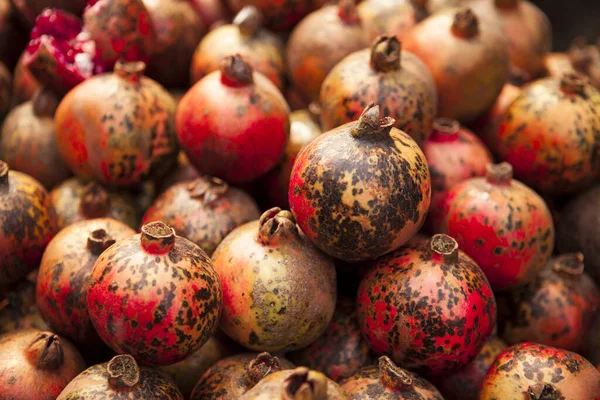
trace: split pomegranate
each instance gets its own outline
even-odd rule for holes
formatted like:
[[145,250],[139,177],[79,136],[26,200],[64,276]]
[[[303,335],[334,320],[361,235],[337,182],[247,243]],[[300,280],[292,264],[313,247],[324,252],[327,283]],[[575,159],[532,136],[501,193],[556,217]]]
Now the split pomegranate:
[[12,77],[9,70],[7,68],[1,61],[0,64],[0,121],[10,109],[11,103],[11,99],[12,89],[11,91],[12,83]]
[[288,31],[302,19],[307,14],[312,10],[315,0],[225,0],[230,9],[237,13],[245,6],[250,5],[254,6],[264,15],[267,26],[278,31]]
[[[28,329],[47,330],[48,328],[44,322],[38,310],[36,303],[36,283],[28,279],[21,281],[12,288],[10,292],[6,293],[5,300],[0,303],[0,334],[11,333],[17,330]],[[37,276],[37,270],[33,270],[31,274]]]
[[15,106],[24,102],[32,99],[35,94],[42,88],[41,84],[35,79],[27,67],[24,66],[24,54],[20,56],[20,57],[15,68],[12,86],[12,100]]
[[359,15],[365,32],[369,41],[373,41],[380,35],[394,35],[397,39],[401,40],[406,33],[408,31],[427,16],[428,0],[366,0],[358,3],[357,10]]

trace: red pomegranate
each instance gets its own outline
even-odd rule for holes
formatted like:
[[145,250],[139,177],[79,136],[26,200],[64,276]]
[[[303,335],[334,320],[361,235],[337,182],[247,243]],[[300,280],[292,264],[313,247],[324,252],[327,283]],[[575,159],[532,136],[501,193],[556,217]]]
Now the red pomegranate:
[[[27,329],[47,330],[48,329],[39,312],[36,303],[36,282],[25,278],[13,287],[10,292],[6,293],[5,298],[0,304],[0,334],[11,333],[18,330]],[[33,270],[28,276],[34,275],[37,278],[37,270]]]
[[115,72],[91,78],[67,94],[60,103],[55,116],[59,149],[70,169],[79,177],[93,179],[109,186],[126,187],[135,187],[148,178],[159,178],[175,164],[178,152],[175,128],[175,103],[169,93],[156,82],[143,76],[145,66],[143,62],[135,63],[118,63],[115,67]]
[[498,357],[492,365],[483,382],[479,400],[521,400],[525,399],[540,400],[600,400],[600,374],[591,363],[579,355],[568,351],[533,343],[523,343],[505,349]]
[[85,364],[76,348],[70,343],[51,332],[28,329],[17,331],[0,336],[0,354],[2,354],[2,367],[0,371],[0,398],[10,400],[26,399],[31,400],[55,400],[65,386],[85,368]]
[[405,247],[375,261],[360,283],[357,300],[359,326],[370,346],[377,354],[390,354],[393,360],[407,368],[419,370],[431,375],[447,374],[467,365],[474,359],[491,334],[496,322],[496,302],[490,286],[483,272],[471,258],[458,249],[458,242],[447,235],[439,234],[432,237],[428,246],[420,244]]
[[508,78],[509,70],[508,45],[506,40],[496,25],[480,20],[470,8],[452,8],[432,15],[403,36],[403,48],[419,57],[429,69],[436,83],[438,96],[438,116],[456,119],[464,123],[472,121],[492,107]]
[[191,82],[195,83],[213,71],[217,71],[223,58],[232,54],[240,54],[254,69],[267,77],[281,90],[284,86],[285,65],[284,54],[284,45],[280,37],[262,27],[262,15],[254,6],[245,6],[237,15],[231,24],[222,25],[210,31],[197,46],[191,63]]
[[492,157],[488,150],[478,137],[469,130],[463,127],[455,120],[441,118],[434,120],[432,133],[424,143],[423,150],[428,163],[432,182],[432,191],[431,204],[427,218],[426,225],[431,232],[438,232],[445,216],[443,203],[449,190],[456,185],[472,177],[485,176],[487,165],[493,162]]
[[[178,106],[176,120],[178,138],[190,161],[203,174],[216,176],[232,183],[242,183],[251,181],[264,174],[274,167],[284,152],[289,133],[289,109],[283,97],[275,85],[263,75],[254,71],[239,55],[223,58],[219,71],[214,71],[198,82],[188,91]],[[199,109],[211,111],[198,114]]]
[[379,118],[379,106],[370,103],[356,122],[349,123],[323,134],[308,144],[298,155],[293,168],[290,182],[289,197],[290,208],[298,224],[306,236],[318,247],[328,254],[345,261],[352,262],[375,258],[391,251],[406,243],[422,226],[430,203],[430,177],[425,157],[415,142],[405,133],[393,127],[394,121],[391,117]]
[[321,111],[321,122],[326,131],[357,119],[364,108],[371,101],[377,103],[386,115],[395,119],[395,127],[408,133],[421,147],[431,132],[432,124],[437,112],[437,99],[435,82],[426,66],[413,53],[401,52],[401,44],[394,36],[381,36],[375,40],[371,48],[353,53],[336,65],[323,82],[320,99]]
[[[47,8],[52,7],[66,11],[80,16],[86,6],[86,0],[10,0],[10,2],[21,19],[21,21],[25,22],[29,27],[33,26],[36,21],[36,17],[43,13]],[[87,1],[87,3],[94,2],[92,1]]]
[[494,137],[496,135],[500,125],[504,118],[510,106],[513,102],[521,93],[522,89],[510,83],[506,83],[492,108],[490,108],[486,114],[479,118],[471,125],[473,129],[488,147],[493,145]]
[[36,80],[27,67],[25,67],[23,61],[24,57],[24,53],[20,57],[15,68],[14,73],[12,87],[12,101],[15,106],[24,102],[32,99],[35,94],[42,88],[41,84]]
[[209,29],[218,24],[229,19],[229,15],[230,13],[225,3],[220,0],[188,0],[191,5],[200,17],[204,26]]
[[267,26],[278,31],[288,31],[302,19],[307,14],[312,10],[315,3],[319,3],[319,0],[230,0],[226,0],[226,4],[236,13],[240,11],[245,6],[250,5],[254,6],[264,15]]
[[540,272],[549,260],[554,246],[554,227],[552,217],[544,200],[535,192],[520,182],[512,179],[512,167],[508,162],[494,165],[489,163],[485,177],[472,178],[452,188],[444,201],[443,219],[439,230],[457,239],[460,247],[478,263],[488,278],[494,290],[502,290],[513,289],[532,281]]
[[94,265],[87,290],[87,305],[90,318],[99,335],[106,344],[118,353],[132,354],[142,365],[165,365],[180,361],[200,348],[214,332],[220,319],[222,295],[220,282],[210,260],[201,249],[186,239],[176,236],[174,230],[161,222],[153,222],[142,227],[142,233],[119,241],[103,252]]
[[368,40],[373,41],[380,35],[394,35],[397,39],[401,40],[406,33],[428,15],[427,9],[429,5],[427,0],[366,0],[358,3],[357,10],[359,15]]
[[12,77],[9,71],[4,64],[0,62],[0,118],[3,118],[10,109],[11,103],[11,96],[12,92],[11,88],[12,82]]

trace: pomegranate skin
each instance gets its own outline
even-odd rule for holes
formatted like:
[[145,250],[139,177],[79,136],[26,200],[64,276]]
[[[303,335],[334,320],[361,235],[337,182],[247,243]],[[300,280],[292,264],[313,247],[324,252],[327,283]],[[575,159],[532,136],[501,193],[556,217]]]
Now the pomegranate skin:
[[189,0],[189,2],[201,19],[206,28],[210,29],[219,22],[228,21],[230,13],[225,4],[220,0]]
[[32,99],[34,95],[41,87],[41,85],[24,65],[23,61],[24,55],[21,55],[15,68],[12,86],[12,99],[15,106],[24,102]]
[[479,20],[470,8],[460,9],[452,8],[432,15],[420,23],[403,37],[403,48],[419,57],[429,69],[436,83],[438,98],[438,116],[455,119],[463,123],[471,122],[491,108],[509,76],[509,60],[507,43],[500,30],[495,25]]
[[[0,334],[11,333],[14,331],[26,329],[46,330],[48,329],[39,312],[36,303],[36,286],[35,281],[26,279],[19,282],[10,292],[6,293],[5,298],[6,302],[4,307],[0,308]],[[29,274],[37,276],[37,271],[35,270]]]
[[590,362],[577,354],[568,351],[533,343],[523,343],[505,349],[494,362],[486,376],[478,400],[522,400],[528,398],[541,400],[546,399],[593,400],[600,400],[600,374]]
[[[238,55],[224,58],[220,71],[214,71],[195,84],[185,95],[178,106],[176,120],[178,138],[190,161],[200,173],[215,176],[234,184],[249,182],[266,173],[275,166],[284,152],[289,133],[289,108],[276,86],[263,75],[256,72]],[[210,111],[198,115],[198,109]]]
[[452,188],[444,201],[444,218],[439,230],[456,238],[463,251],[472,257],[484,271],[494,289],[499,291],[513,289],[532,281],[540,272],[550,259],[554,245],[554,226],[551,214],[543,199],[531,189],[520,182],[512,179],[512,169],[509,163],[489,165],[486,177],[472,178]]
[[210,260],[201,249],[186,239],[176,236],[173,229],[161,222],[155,222],[142,227],[142,233],[119,241],[103,252],[94,265],[87,291],[87,301],[88,311],[93,324],[102,340],[117,353],[132,354],[139,363],[146,365],[166,365],[180,361],[200,348],[215,331],[221,314],[222,293],[218,278]]
[[99,75],[88,79],[67,94],[60,103],[55,116],[59,150],[70,169],[79,177],[92,179],[109,186],[128,188],[135,187],[148,178],[158,179],[175,164],[178,152],[175,129],[175,103],[169,93],[153,80],[142,76],[145,68],[143,63],[120,63],[115,66],[115,73]]
[[418,4],[424,2],[417,0],[366,0],[360,2],[357,6],[357,10],[359,15],[365,32],[369,41],[373,41],[380,35],[394,35],[400,40],[413,27],[427,16],[427,10]]
[[239,12],[244,6],[251,5],[256,7],[264,16],[266,25],[271,29],[278,31],[288,32],[306,15],[313,9],[315,1],[311,0],[285,0],[281,1],[269,0],[226,0],[226,3],[234,13]]

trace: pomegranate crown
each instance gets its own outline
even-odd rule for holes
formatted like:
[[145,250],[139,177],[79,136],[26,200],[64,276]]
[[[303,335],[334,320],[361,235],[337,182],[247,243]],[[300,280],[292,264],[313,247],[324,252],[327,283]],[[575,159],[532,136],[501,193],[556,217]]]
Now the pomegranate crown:
[[284,382],[282,397],[283,400],[327,400],[327,391],[328,381],[325,375],[316,371],[312,371],[305,367],[298,367],[293,372]]
[[258,241],[263,244],[266,245],[277,242],[279,240],[291,237],[296,237],[299,233],[293,215],[290,211],[284,210],[277,207],[268,210],[261,215],[259,222]]
[[26,350],[27,359],[37,368],[47,370],[57,370],[63,365],[64,361],[63,347],[59,337],[55,334],[50,332],[40,332],[29,345]]
[[139,382],[140,376],[139,368],[134,358],[130,355],[117,355],[110,360],[107,365],[108,378],[108,382],[111,387],[118,390],[134,387]]
[[99,255],[110,246],[116,242],[104,229],[98,229],[91,232],[88,237],[87,242],[87,246],[90,251],[95,255]]
[[456,36],[462,37],[468,39],[473,38],[479,34],[479,22],[477,17],[471,8],[466,8],[457,12],[455,15],[451,30]]
[[397,70],[401,68],[401,42],[393,35],[390,36],[386,35],[378,36],[373,43],[371,48],[370,63],[371,68],[379,72],[387,72]]
[[273,373],[281,370],[281,364],[279,358],[273,356],[267,352],[261,353],[254,359],[249,363],[246,378],[247,376],[247,383],[250,388],[256,385],[260,380],[269,375]]
[[387,356],[383,356],[378,359],[379,378],[380,382],[386,387],[392,389],[399,389],[403,387],[408,387],[412,385],[412,378],[407,372],[395,365],[391,359]]
[[108,192],[99,184],[93,181],[86,185],[83,190],[80,202],[80,212],[88,219],[105,217],[110,212],[111,202]]
[[247,5],[240,10],[233,20],[233,24],[237,26],[239,30],[242,35],[251,37],[255,35],[258,31],[262,24],[263,17],[259,10],[255,6]]
[[247,86],[253,84],[253,69],[243,58],[240,54],[235,54],[223,58],[220,64],[220,70],[222,77],[222,82],[227,85],[236,87]]
[[210,176],[202,176],[189,183],[187,187],[191,197],[195,199],[201,199],[204,205],[212,203],[224,195],[228,191],[229,187],[226,182],[218,178]]
[[174,229],[161,221],[155,221],[142,226],[141,231],[141,244],[143,249],[150,254],[165,254],[174,250],[176,235]]
[[372,102],[367,105],[367,106],[357,121],[351,129],[350,133],[353,137],[358,139],[369,138],[377,138],[383,136],[388,136],[395,122],[394,118],[388,117],[380,118],[380,111],[379,106]]

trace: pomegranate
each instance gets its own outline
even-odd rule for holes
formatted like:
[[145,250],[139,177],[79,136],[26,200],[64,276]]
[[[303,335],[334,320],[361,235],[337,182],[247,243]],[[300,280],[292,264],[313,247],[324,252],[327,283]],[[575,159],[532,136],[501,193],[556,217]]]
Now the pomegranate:
[[70,343],[51,332],[28,329],[13,332],[0,336],[0,354],[2,354],[2,368],[0,372],[0,398],[10,400],[26,399],[31,400],[55,400],[64,387],[85,368],[84,362],[76,348]]
[[148,75],[167,87],[188,87],[188,75],[194,51],[206,29],[200,17],[194,10],[191,2],[178,0],[143,0],[152,20],[156,34],[156,41],[148,68]]
[[537,81],[527,86],[523,91],[511,104],[498,129],[489,142],[490,148],[500,158],[512,164],[517,178],[538,191],[550,194],[568,194],[588,186],[600,171],[600,160],[597,156],[597,148],[600,144],[600,94],[583,76],[576,74],[566,74],[561,80],[550,78]]
[[372,363],[368,344],[363,338],[356,319],[356,306],[354,300],[349,298],[338,299],[332,320],[323,334],[314,342],[307,347],[289,354],[289,358],[298,365],[302,365],[321,372],[325,374],[334,381],[338,382],[354,374],[362,368]]
[[231,0],[226,0],[226,4],[236,13],[240,11],[245,6],[250,5],[254,6],[264,15],[266,25],[270,28],[279,31],[288,31],[302,19],[307,14],[313,9],[314,2],[318,4],[319,0]]
[[[591,84],[597,88],[600,88],[600,40],[595,43],[597,44],[588,45],[585,37],[578,37],[573,42],[567,56],[573,69],[587,76]],[[572,71],[564,71],[568,73]]]
[[428,0],[366,0],[359,3],[357,9],[363,25],[368,40],[373,41],[380,35],[395,35],[400,41],[406,33],[408,31],[427,16]]
[[540,400],[600,400],[600,374],[591,363],[577,354],[568,351],[533,343],[523,343],[505,349],[498,357],[492,365],[483,382],[479,400],[521,400],[525,399]]
[[201,19],[202,23],[206,28],[210,28],[221,22],[229,20],[229,11],[226,6],[225,3],[220,0],[188,0]]
[[286,50],[289,76],[291,81],[304,97],[312,101],[318,100],[321,86],[327,75],[339,61],[348,55],[358,50],[368,47],[368,43],[355,7],[354,0],[339,0],[338,4],[326,5],[305,17],[293,30],[288,41]]
[[11,74],[4,64],[0,61],[0,122],[9,110],[11,103],[11,97],[12,89],[11,91],[12,79]]
[[221,329],[236,342],[253,351],[290,351],[308,346],[325,331],[334,313],[336,297],[336,276],[333,262],[310,244],[297,227],[290,212],[274,208],[263,213],[259,220],[238,227],[227,236],[216,249],[212,258],[223,289],[223,313],[220,324]]
[[430,70],[436,83],[438,96],[438,116],[456,119],[464,123],[472,121],[492,107],[508,78],[509,72],[508,46],[506,40],[496,25],[480,21],[470,8],[452,8],[432,15],[403,36],[403,48],[419,57]]
[[294,111],[309,108],[310,104],[315,104],[317,103],[312,103],[306,99],[300,90],[288,81],[284,92],[284,96],[290,107]]
[[222,398],[225,399],[238,399],[247,391],[253,387],[263,378],[273,373],[283,370],[293,369],[294,365],[287,360],[272,356],[268,353],[245,353],[229,357],[221,360],[214,364],[200,379],[195,387],[189,400],[201,400]]
[[190,163],[184,151],[180,151],[177,162],[177,167],[169,172],[164,178],[157,182],[157,186],[156,189],[157,193],[161,193],[175,184],[194,180],[201,177],[201,176]]
[[[17,330],[28,329],[47,330],[48,328],[44,322],[38,310],[36,303],[35,282],[26,279],[19,282],[10,292],[6,293],[6,297],[4,301],[0,301],[0,334],[11,333]],[[31,272],[37,276],[37,269]]]
[[12,84],[12,101],[15,106],[24,102],[32,99],[35,94],[42,88],[40,83],[36,80],[29,70],[29,69],[25,67],[23,62],[24,56],[23,54],[19,59],[14,71],[13,83]]
[[432,191],[431,204],[427,218],[426,225],[430,231],[437,232],[442,223],[445,216],[443,203],[449,190],[456,185],[470,178],[485,175],[487,165],[493,162],[491,154],[479,138],[466,128],[460,126],[459,121],[443,118],[439,118],[434,121],[432,133],[424,144],[423,148],[429,167],[432,183]]
[[532,281],[540,272],[549,260],[554,247],[554,227],[551,214],[543,199],[531,189],[520,182],[512,179],[512,166],[506,163],[488,165],[485,177],[473,178],[451,188],[443,202],[445,214],[438,230],[456,238],[463,251],[472,257],[484,271],[495,291],[513,289]]
[[321,120],[324,129],[329,130],[356,119],[367,104],[373,100],[383,109],[384,114],[395,119],[395,127],[404,131],[422,146],[431,132],[433,120],[436,116],[437,100],[435,83],[427,68],[413,53],[401,52],[400,43],[394,36],[381,36],[373,43],[372,48],[353,53],[340,62],[327,76],[322,86],[320,99],[321,109]]
[[552,52],[554,53],[548,53],[544,59],[544,66],[546,75],[551,77],[560,79],[565,73],[572,73],[576,72],[574,67],[568,54],[564,53]]
[[94,179],[109,186],[134,187],[150,177],[158,179],[175,164],[178,152],[175,130],[175,103],[167,91],[154,81],[142,76],[146,65],[139,63],[117,63],[114,73],[106,74],[89,79],[64,97],[56,112],[57,139],[60,151],[68,166],[77,176]]
[[86,6],[86,0],[10,0],[10,2],[18,14],[22,21],[26,22],[29,27],[33,26],[36,21],[36,17],[43,13],[47,8],[52,7],[63,10],[80,16]]
[[328,254],[345,261],[353,262],[374,258],[391,251],[406,243],[422,226],[430,203],[430,177],[425,157],[415,142],[405,133],[393,127],[395,120],[389,117],[379,119],[379,107],[372,103],[367,106],[358,120],[328,132],[311,141],[298,155],[293,168],[290,182],[289,197],[290,208],[298,224],[306,236],[318,247]]
[[141,233],[119,241],[103,252],[94,265],[87,290],[87,303],[90,319],[103,341],[116,352],[132,354],[141,363],[147,365],[166,365],[180,361],[200,348],[208,339],[216,328],[220,317],[222,296],[220,283],[210,260],[202,250],[187,239],[175,235],[175,231],[164,223],[158,221],[142,226]]
[[26,173],[37,180],[49,190],[66,179],[70,176],[70,172],[58,151],[54,120],[53,116],[58,104],[58,99],[50,90],[40,89],[31,101],[18,106],[10,112],[3,123],[0,142],[0,158],[7,162],[11,168]]
[[444,400],[440,393],[431,383],[414,373],[403,369],[397,366],[386,356],[379,357],[378,365],[369,366],[359,371],[341,383],[342,387],[349,395],[351,399],[362,399],[366,400],[387,399],[410,400],[410,399],[421,400]]
[[38,266],[45,248],[57,231],[56,214],[48,193],[39,182],[27,175],[16,171],[9,171],[9,166],[4,161],[0,161],[0,232],[0,293],[0,297],[4,295],[8,287],[17,282],[29,272]]
[[[242,183],[251,181],[264,174],[274,167],[284,152],[289,132],[289,109],[283,97],[275,85],[263,75],[253,70],[239,55],[225,57],[221,62],[220,71],[214,71],[198,82],[188,91],[178,106],[176,120],[178,138],[190,161],[202,174],[213,175],[232,183]],[[211,111],[199,114],[198,109]]]
[[488,112],[476,120],[472,125],[473,129],[488,147],[493,145],[494,137],[497,133],[499,127],[513,101],[521,94],[522,89],[512,84],[506,83],[492,108],[489,109]]
[[139,367],[134,358],[129,355],[117,355],[106,363],[95,365],[85,370],[69,383],[61,393],[56,400],[68,400],[73,399],[86,400],[107,399],[105,400],[138,399],[184,400],[184,398],[170,378],[164,373],[152,368]]
[[138,228],[138,221],[135,207],[131,196],[123,192],[110,192],[99,184],[95,182],[86,182],[77,178],[72,178],[65,181],[61,184],[53,189],[50,194],[53,205],[56,211],[58,226],[61,229],[74,223],[95,218],[111,218],[124,223],[133,228]]
[[258,207],[252,198],[240,189],[232,188],[225,182],[217,178],[204,176],[193,181],[176,184],[165,191],[148,210],[142,220],[142,225],[154,221],[161,221],[173,227],[179,235],[188,239],[196,244],[209,255],[213,253],[219,243],[236,227],[259,218],[260,214]]
[[281,90],[284,85],[285,64],[284,55],[284,45],[280,37],[262,27],[262,15],[254,6],[245,6],[237,15],[231,24],[222,25],[209,32],[196,48],[191,65],[191,82],[195,83],[213,71],[217,71],[223,58],[232,54],[240,54],[255,70],[268,78]]

